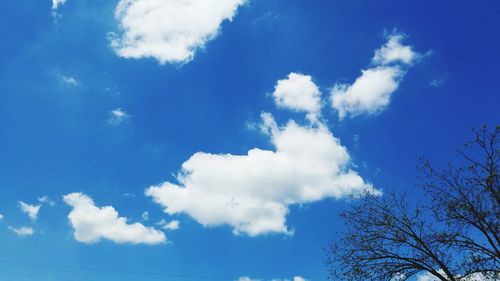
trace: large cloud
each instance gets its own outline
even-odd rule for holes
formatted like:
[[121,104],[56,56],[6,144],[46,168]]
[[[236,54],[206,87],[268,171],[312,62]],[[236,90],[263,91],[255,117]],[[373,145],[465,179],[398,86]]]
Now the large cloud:
[[64,202],[73,208],[68,217],[74,230],[74,236],[77,241],[89,244],[98,242],[102,239],[106,239],[118,243],[147,244],[158,244],[166,242],[166,238],[164,233],[151,227],[146,227],[139,223],[128,224],[126,218],[120,216],[112,206],[101,207],[97,207],[89,196],[81,193],[71,193],[63,197]]
[[160,63],[175,62],[189,62],[193,57],[197,48],[202,48],[210,40],[218,35],[221,24],[224,20],[232,20],[239,6],[244,4],[247,0],[121,0],[116,7],[115,14],[122,30],[121,36],[114,36],[111,41],[112,46],[119,56],[127,58],[136,58],[151,57],[157,59]]
[[269,233],[291,233],[286,224],[286,217],[290,205],[315,202],[329,197],[340,198],[360,192],[366,189],[373,190],[372,186],[364,181],[357,173],[349,168],[350,158],[346,148],[332,134],[323,123],[318,122],[313,125],[300,125],[291,120],[284,126],[278,126],[270,114],[262,114],[262,129],[270,138],[275,150],[251,149],[246,155],[216,154],[200,152],[195,154],[182,165],[182,170],[177,177],[177,183],[166,182],[157,186],[152,186],[146,190],[146,195],[152,197],[154,201],[165,207],[165,212],[171,215],[184,212],[205,226],[230,225],[235,233],[245,233],[251,236]]
[[363,114],[373,114],[381,111],[390,103],[392,95],[398,88],[402,79],[406,73],[406,69],[416,60],[420,57],[419,53],[415,52],[411,46],[402,45],[401,41],[404,37],[400,34],[389,35],[387,43],[377,50],[372,60],[372,67],[362,71],[361,76],[357,78],[353,84],[336,84],[331,91],[331,104],[333,108],[337,110],[339,118],[342,119],[348,116],[353,117]]

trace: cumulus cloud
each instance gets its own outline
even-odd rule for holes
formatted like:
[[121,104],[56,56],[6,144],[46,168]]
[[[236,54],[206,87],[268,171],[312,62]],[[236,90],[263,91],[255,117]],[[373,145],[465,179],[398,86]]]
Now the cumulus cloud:
[[71,225],[74,229],[74,237],[77,241],[88,244],[96,243],[103,239],[109,240],[118,243],[145,244],[160,244],[166,242],[166,237],[164,233],[151,227],[146,227],[139,223],[128,224],[127,218],[120,217],[117,211],[111,206],[97,207],[92,199],[88,196],[82,193],[71,193],[63,197],[64,202],[73,208],[68,216]]
[[171,0],[167,1],[161,0],[121,0],[115,10],[115,17],[120,22],[121,34],[111,34],[111,46],[119,56],[126,58],[136,58],[153,57],[161,63],[182,63],[190,61],[194,56],[197,49],[204,47],[206,43],[218,35],[222,22],[226,20],[231,21],[235,15],[239,6],[243,5],[247,0]]
[[19,207],[23,213],[27,214],[32,220],[36,220],[38,216],[39,211],[41,207],[41,205],[31,205],[26,203],[22,201],[19,201]]
[[145,193],[165,208],[165,212],[171,215],[181,213],[187,214],[206,227],[225,225],[231,226],[235,234],[243,233],[253,236],[270,233],[292,234],[286,223],[286,218],[290,205],[311,203],[327,198],[341,198],[367,190],[377,192],[354,171],[350,167],[350,157],[346,149],[322,122],[302,126],[291,120],[285,126],[279,126],[270,114],[264,113],[262,117],[262,131],[268,135],[275,150],[268,150],[253,148],[246,155],[216,154],[200,152],[195,154],[182,165],[182,169],[177,176],[177,183],[168,182],[148,188]]
[[33,228],[29,227],[25,227],[15,228],[10,226],[7,228],[19,236],[24,237],[33,235],[35,232]]
[[331,104],[333,108],[337,110],[339,119],[342,119],[348,116],[353,117],[363,114],[374,114],[383,110],[389,105],[392,95],[398,88],[405,74],[407,69],[421,54],[415,52],[411,46],[402,45],[401,41],[404,37],[399,34],[393,34],[388,37],[388,42],[376,51],[372,61],[373,67],[361,71],[361,76],[356,79],[353,84],[336,84],[331,91]]
[[3,220],[4,216],[4,215],[0,213],[0,221]]
[[107,120],[110,125],[116,125],[120,124],[124,122],[130,118],[130,115],[120,108],[118,108],[111,111],[110,111],[108,120]]
[[349,115],[353,117],[364,113],[373,114],[383,110],[390,102],[392,94],[396,91],[405,72],[398,67],[384,67],[379,67],[363,70],[361,76],[357,78],[355,82],[351,85],[345,84],[339,84],[335,85],[331,92],[332,105],[338,112],[339,119],[342,119]]
[[410,64],[414,62],[420,55],[415,51],[414,51],[412,46],[404,45],[400,42],[404,39],[404,35],[400,34],[393,34],[388,36],[388,40],[386,44],[381,47],[377,50],[375,52],[372,62],[378,65],[386,65],[399,62],[405,64]]
[[321,92],[312,80],[311,76],[291,72],[286,79],[277,81],[273,95],[276,103],[279,107],[286,108],[297,111],[306,112],[309,120],[313,121],[317,119],[321,109]]

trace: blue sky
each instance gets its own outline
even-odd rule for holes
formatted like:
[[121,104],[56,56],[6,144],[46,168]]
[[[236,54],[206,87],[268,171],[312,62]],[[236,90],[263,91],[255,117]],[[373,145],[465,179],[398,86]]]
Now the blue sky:
[[500,4],[496,1],[430,1],[362,0],[342,1],[220,0],[156,1],[152,0],[90,1],[84,0],[48,1],[23,0],[6,2],[0,11],[0,31],[3,37],[0,54],[0,280],[26,280],[200,280],[214,276],[222,280],[327,280],[324,248],[343,226],[337,214],[349,206],[348,195],[367,188],[373,192],[406,191],[422,201],[422,194],[415,188],[418,158],[424,155],[440,166],[457,159],[455,150],[471,137],[470,129],[485,124],[492,126],[500,120],[498,91],[500,72]]

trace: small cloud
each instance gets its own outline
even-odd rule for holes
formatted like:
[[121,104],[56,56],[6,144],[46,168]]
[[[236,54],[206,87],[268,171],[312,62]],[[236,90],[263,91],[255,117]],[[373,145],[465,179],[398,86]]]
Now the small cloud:
[[3,214],[0,214],[0,221],[3,220],[4,216]]
[[58,8],[66,3],[66,0],[52,0],[52,10],[57,10]]
[[373,59],[372,57],[372,62],[377,65],[386,65],[397,62],[405,64],[411,64],[421,56],[419,53],[414,51],[412,46],[404,45],[400,42],[406,37],[400,33],[394,33],[386,37],[388,41],[387,41],[385,45],[376,50]]
[[160,226],[165,230],[178,230],[180,226],[180,222],[178,220],[174,220],[167,223],[163,218],[161,221],[156,224]]
[[340,121],[346,117],[355,117],[363,114],[368,115],[376,114],[382,111],[390,104],[393,94],[396,92],[406,73],[408,68],[423,57],[428,55],[416,52],[411,45],[403,45],[402,40],[406,37],[398,32],[387,36],[387,42],[376,51],[372,60],[372,65],[367,69],[361,71],[361,75],[351,84],[335,84],[331,91],[331,105],[338,113]]
[[164,233],[152,227],[147,227],[139,223],[128,223],[128,219],[120,216],[113,206],[106,206],[102,207],[96,206],[92,198],[82,193],[72,193],[64,196],[63,199],[65,203],[72,207],[72,209],[68,216],[69,221],[74,230],[74,238],[78,241],[87,244],[93,244],[103,240],[109,240],[121,244],[125,243],[134,244],[143,244],[154,245],[166,243],[166,237]]
[[271,20],[279,19],[281,17],[277,14],[269,11],[267,11],[260,16],[256,18],[256,19],[252,21],[252,25],[257,25],[264,22]]
[[31,205],[26,203],[22,201],[19,201],[19,207],[23,213],[27,214],[32,220],[36,220],[41,207],[40,203],[39,205]]
[[311,76],[291,72],[286,79],[278,80],[276,84],[273,96],[278,107],[290,109],[296,111],[307,113],[307,117],[312,123],[318,120],[321,108],[321,93],[319,89],[313,81]]
[[444,79],[433,79],[429,84],[430,86],[435,87],[439,87],[444,83]]
[[149,219],[149,212],[145,211],[146,212],[143,212],[141,216],[144,221],[148,221]]
[[76,78],[69,76],[62,75],[61,78],[62,85],[63,84],[67,86],[74,87],[80,85],[80,83]]
[[130,115],[120,108],[119,108],[112,110],[109,114],[110,116],[107,121],[111,125],[116,125],[120,124],[124,122],[130,118]]
[[244,277],[240,277],[240,278],[236,280],[239,281],[261,281],[261,279],[253,279],[247,276],[242,276]]
[[48,196],[45,195],[40,197],[39,196],[38,201],[43,204],[47,204],[51,206],[54,206],[55,204],[55,202],[51,200]]
[[33,228],[29,227],[24,227],[16,228],[9,226],[8,229],[12,231],[19,236],[24,237],[33,235],[35,232]]
[[358,134],[354,134],[352,140],[354,144],[355,147],[359,147],[360,142],[360,138]]

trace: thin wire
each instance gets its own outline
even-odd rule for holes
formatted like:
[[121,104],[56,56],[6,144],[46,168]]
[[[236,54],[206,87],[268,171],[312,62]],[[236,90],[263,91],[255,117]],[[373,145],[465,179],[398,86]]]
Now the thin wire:
[[235,280],[234,278],[224,277],[219,277],[199,275],[187,275],[183,274],[163,273],[145,272],[137,271],[119,270],[100,268],[94,268],[73,266],[59,265],[55,265],[32,263],[22,262],[18,261],[0,260],[0,263],[4,264],[8,264],[28,266],[36,266],[41,267],[54,268],[86,271],[97,272],[118,273],[140,275],[147,276],[166,277],[170,277],[184,279],[193,279],[214,280],[218,280],[231,281]]

